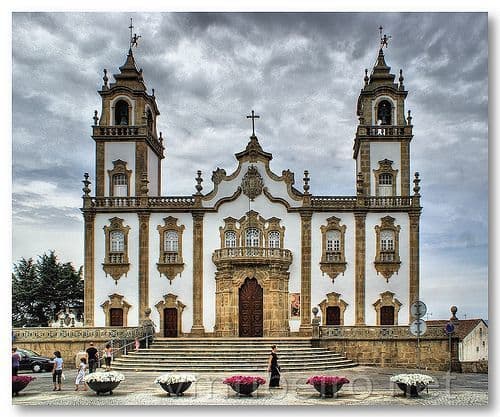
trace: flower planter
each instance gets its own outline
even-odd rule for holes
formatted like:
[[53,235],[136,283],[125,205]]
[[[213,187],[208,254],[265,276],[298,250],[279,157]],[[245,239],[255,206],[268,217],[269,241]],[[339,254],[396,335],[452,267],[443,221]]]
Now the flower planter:
[[114,381],[104,382],[94,381],[91,381],[87,382],[88,386],[98,395],[109,392],[110,396],[111,395],[113,394],[113,390],[118,387],[121,381]]
[[404,383],[397,383],[398,387],[403,391],[405,395],[409,394],[411,398],[412,397],[418,397],[419,392],[423,391],[427,386],[428,385],[422,384],[412,385],[408,385]]
[[324,384],[318,383],[320,384],[315,384],[313,385],[316,390],[320,393],[321,397],[330,397],[330,398],[334,396],[334,394],[340,390],[344,384],[343,383],[331,384]]
[[14,396],[17,396],[19,392],[26,388],[29,383],[36,378],[29,376],[13,376],[12,379],[12,392]]
[[259,385],[258,383],[255,383],[251,384],[229,384],[229,385],[234,391],[240,395],[251,396],[254,391],[258,389]]
[[239,395],[251,396],[254,391],[258,389],[259,386],[266,383],[265,379],[260,377],[248,376],[244,376],[238,375],[224,379],[223,383],[228,385]]
[[185,391],[191,386],[192,382],[181,382],[177,383],[172,383],[168,384],[164,383],[159,383],[162,388],[168,393],[168,395],[174,394],[178,396],[183,396]]

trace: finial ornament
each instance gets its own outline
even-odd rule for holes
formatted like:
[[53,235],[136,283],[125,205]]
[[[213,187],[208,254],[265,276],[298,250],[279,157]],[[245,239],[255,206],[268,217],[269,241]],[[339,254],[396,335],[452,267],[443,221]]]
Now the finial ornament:
[[94,114],[93,118],[94,122],[94,126],[97,126],[99,119],[98,115],[98,111],[96,110],[94,110]]
[[155,90],[156,89],[152,88],[152,97],[155,97]]
[[201,195],[201,190],[202,192],[203,186],[200,184],[203,182],[202,175],[202,171],[200,170],[197,171],[197,176],[195,179],[197,183],[197,184],[195,187],[197,191],[196,195]]
[[133,27],[134,28],[133,24],[133,20],[134,19],[130,18],[130,27],[129,25],[130,33],[130,49],[133,47],[137,47],[138,45],[138,41],[141,37],[140,35],[138,36],[135,32],[132,36]]
[[407,119],[407,125],[411,125],[412,121],[411,110],[408,110]]
[[162,132],[160,131],[159,139],[160,143],[164,143],[163,142]]
[[84,173],[84,180],[81,182],[85,185],[84,186],[82,189],[82,190],[84,193],[84,197],[89,197],[90,191],[89,185],[92,183],[87,179],[89,178],[89,174],[88,173]]
[[421,181],[419,177],[419,172],[415,172],[414,177],[413,184],[414,182],[414,187],[413,189],[415,196],[419,196],[420,194],[420,189],[421,189],[419,185],[420,181]]
[[382,36],[383,27],[381,26],[379,27],[380,37],[380,49],[382,49],[385,45],[386,49],[388,46],[388,42],[392,37],[392,36],[385,34]]
[[404,79],[403,74],[403,70],[401,69],[400,68],[399,84],[399,88],[400,90],[404,90],[404,85],[403,83]]
[[365,69],[365,75],[364,80],[365,86],[367,86],[369,81],[368,73],[368,69]]
[[260,118],[260,116],[256,115],[255,114],[253,109],[251,112],[251,115],[247,115],[246,118],[249,119],[251,118],[252,120],[252,136],[255,136],[255,129],[254,120],[258,118]]
[[104,83],[103,88],[108,88],[108,80],[109,80],[107,76],[107,69],[105,69],[103,70],[104,74],[103,79]]
[[303,180],[304,184],[303,186],[304,192],[305,195],[309,195],[309,188],[310,190],[309,182],[310,180],[309,175],[309,171],[307,170],[304,171],[304,176]]

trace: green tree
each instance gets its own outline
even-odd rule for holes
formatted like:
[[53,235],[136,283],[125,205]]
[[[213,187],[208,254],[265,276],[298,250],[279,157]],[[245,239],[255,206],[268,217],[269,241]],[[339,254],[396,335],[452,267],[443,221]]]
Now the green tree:
[[77,270],[69,263],[60,263],[52,250],[47,254],[40,255],[35,264],[32,258],[27,260],[23,258],[14,266],[12,277],[12,296],[13,302],[12,311],[13,327],[28,326],[47,326],[54,313],[69,307],[81,307],[83,303],[83,293],[82,266]]

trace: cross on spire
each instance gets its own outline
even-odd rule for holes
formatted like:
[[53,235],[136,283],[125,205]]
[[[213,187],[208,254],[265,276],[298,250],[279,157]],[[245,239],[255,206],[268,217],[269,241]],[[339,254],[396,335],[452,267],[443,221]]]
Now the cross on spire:
[[260,118],[260,116],[256,115],[255,114],[253,109],[251,112],[251,115],[247,115],[246,118],[249,119],[251,118],[252,120],[252,136],[255,136],[255,132],[254,121],[256,118]]
[[385,45],[386,49],[388,46],[388,42],[389,40],[392,36],[385,34],[382,36],[383,27],[381,26],[379,27],[380,37],[380,46],[381,50]]
[[134,47],[133,46],[137,47],[138,45],[138,41],[141,36],[134,33],[133,35],[133,28],[134,28],[133,24],[133,20],[134,19],[130,18],[130,27],[129,25],[130,33],[130,48]]

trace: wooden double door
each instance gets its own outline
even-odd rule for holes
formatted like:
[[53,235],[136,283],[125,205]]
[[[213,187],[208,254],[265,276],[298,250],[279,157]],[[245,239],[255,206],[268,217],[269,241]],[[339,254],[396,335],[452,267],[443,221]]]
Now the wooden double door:
[[239,337],[263,337],[263,290],[255,278],[246,278],[245,281],[239,290]]
[[164,337],[178,337],[178,308],[165,308],[163,312],[163,321]]

